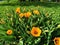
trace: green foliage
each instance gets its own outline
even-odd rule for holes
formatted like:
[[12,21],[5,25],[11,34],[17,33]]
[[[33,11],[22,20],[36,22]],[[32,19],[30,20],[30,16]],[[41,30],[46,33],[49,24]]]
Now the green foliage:
[[[4,17],[3,18],[7,19],[5,20],[5,24],[2,24],[0,25],[0,31],[2,32],[0,34],[1,37],[0,37],[0,40],[2,40],[2,42],[6,42],[6,43],[4,43],[5,45],[7,42],[8,44],[17,44],[18,43],[18,45],[20,44],[23,45],[24,42],[24,45],[28,44],[28,45],[35,45],[35,44],[37,45],[41,43],[43,43],[40,45],[46,44],[49,45],[51,39],[51,34],[54,30],[56,30],[56,26],[55,25],[57,24],[54,22],[54,20],[52,19],[52,13],[49,15],[46,16],[45,13],[43,13],[43,11],[40,11],[40,14],[39,15],[36,15],[32,13],[32,15],[28,18],[23,17],[23,18],[20,18],[19,15],[15,13],[15,11],[14,10],[12,10],[8,12],[6,10],[5,15],[7,18]],[[42,31],[42,33],[40,37],[37,37],[37,38],[32,36],[32,35],[27,33],[27,31],[31,31],[32,27],[38,27],[41,28]],[[13,34],[12,35],[8,35],[6,33],[8,29],[10,29],[13,30]],[[45,30],[48,30],[48,32],[45,32]],[[34,12],[32,10],[29,11]],[[42,41],[42,40],[45,40],[45,41]],[[28,10],[26,10],[28,12]],[[7,16],[6,14],[8,14]],[[29,28],[27,26],[29,26]],[[22,38],[22,40],[20,40]],[[44,39],[42,39],[43,37]],[[12,43],[12,41],[14,42]],[[15,41],[16,43],[14,43]],[[24,10],[23,13],[24,13]],[[5,32],[3,33],[3,32]],[[32,41],[31,40],[32,40]],[[19,43],[18,42],[19,42]],[[3,43],[2,44],[3,44]]]
[[[58,14],[57,16],[57,11],[59,13],[59,9],[55,10],[57,9],[52,7],[50,8],[49,9],[47,4],[47,7],[41,6],[21,6],[21,7],[21,13],[24,13],[30,11],[32,14],[29,18],[24,17],[22,18],[19,17],[19,13],[18,15],[15,11],[16,9],[13,8],[20,7],[20,6],[1,6],[0,9],[1,7],[0,16],[0,22],[3,22],[1,23],[0,24],[0,45],[54,45],[53,40],[53,38],[58,37],[60,37],[59,35],[60,35],[59,31],[60,33],[59,29],[60,30],[60,28],[58,28],[58,26],[60,23],[60,21],[58,19],[60,19],[59,16],[60,18],[60,15]],[[38,27],[42,30],[42,33],[39,37],[35,37],[30,34],[27,33],[27,31],[31,31],[32,27],[35,27],[33,26]],[[33,14],[33,9],[34,11],[35,9],[39,10],[40,14],[38,15]],[[6,35],[8,34],[6,33],[8,29],[11,29],[13,32],[14,33],[10,35]],[[46,13],[48,13],[47,17],[46,14]],[[25,7],[25,11],[23,10]],[[50,11],[47,11],[48,10]],[[28,26],[30,27],[27,27]]]

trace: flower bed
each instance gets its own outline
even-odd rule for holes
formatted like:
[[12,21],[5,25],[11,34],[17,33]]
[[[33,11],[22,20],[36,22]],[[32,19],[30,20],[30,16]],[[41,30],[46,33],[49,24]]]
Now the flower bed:
[[[54,21],[52,15],[54,14],[50,13],[44,13],[42,10],[36,9],[31,8],[27,10],[26,8],[22,9],[19,7],[18,7],[14,10],[12,9],[9,11],[4,12],[4,16],[3,17],[5,18],[1,18],[0,21],[0,33],[1,31],[0,36],[0,45],[55,45],[53,44],[57,45],[57,43],[55,41],[58,36],[59,38],[59,34],[54,34],[57,33],[57,29],[59,33],[60,25],[57,21],[56,23],[55,20]],[[60,39],[60,38],[57,39],[58,45],[60,45],[60,42],[59,44],[60,41],[59,42]]]

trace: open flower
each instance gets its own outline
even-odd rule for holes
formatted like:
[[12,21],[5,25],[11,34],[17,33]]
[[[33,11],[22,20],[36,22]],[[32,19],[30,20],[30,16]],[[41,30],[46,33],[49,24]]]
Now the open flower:
[[28,13],[24,13],[24,16],[27,18],[31,16],[31,12],[26,12]]
[[41,32],[42,32],[40,28],[36,27],[33,27],[31,31],[31,34],[35,37],[36,37],[40,36]]
[[12,30],[7,30],[7,34],[10,35],[12,34]]
[[34,10],[33,13],[38,15],[39,13],[39,11],[38,10]]
[[25,15],[22,13],[19,14],[20,18],[21,18]]
[[60,37],[55,37],[54,40],[53,40],[55,45],[60,45]]
[[20,9],[19,6],[16,10],[16,14],[17,12],[19,15],[20,11]]

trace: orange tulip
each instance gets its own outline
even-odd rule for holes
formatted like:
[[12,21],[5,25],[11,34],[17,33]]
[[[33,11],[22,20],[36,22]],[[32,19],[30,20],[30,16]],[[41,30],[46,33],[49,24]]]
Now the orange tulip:
[[60,45],[60,37],[55,37],[54,40],[53,40],[55,45]]
[[19,14],[20,18],[21,18],[25,15],[22,13]]
[[7,34],[10,35],[12,34],[12,30],[7,30]]
[[39,13],[39,11],[38,10],[34,10],[33,13],[38,15]]
[[16,10],[16,14],[17,12],[19,15],[20,11],[20,9],[19,6]]
[[31,31],[31,34],[35,37],[36,37],[40,36],[41,32],[42,32],[40,28],[36,27],[33,27]]
[[28,18],[31,16],[31,12],[26,12],[28,13],[24,13],[24,15],[27,19]]

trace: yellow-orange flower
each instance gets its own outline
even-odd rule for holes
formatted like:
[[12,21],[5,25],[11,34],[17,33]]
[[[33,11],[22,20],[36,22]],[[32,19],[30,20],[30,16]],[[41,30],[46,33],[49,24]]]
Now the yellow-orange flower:
[[26,12],[28,13],[24,13],[24,16],[27,18],[31,16],[31,12]]
[[40,36],[42,31],[41,30],[41,29],[37,27],[33,27],[31,31],[31,34],[35,37],[36,37]]
[[20,18],[21,18],[25,15],[22,13],[19,14]]
[[39,13],[39,11],[38,10],[34,10],[33,13],[38,15]]
[[20,9],[19,6],[16,10],[16,13],[20,13]]
[[12,30],[7,30],[7,34],[10,35],[12,34]]
[[60,37],[55,37],[54,40],[53,40],[55,45],[60,45]]

